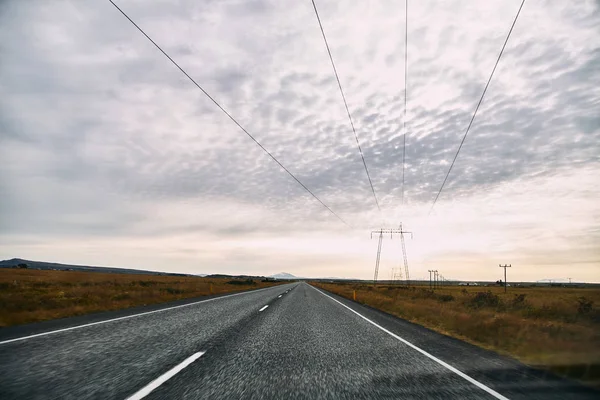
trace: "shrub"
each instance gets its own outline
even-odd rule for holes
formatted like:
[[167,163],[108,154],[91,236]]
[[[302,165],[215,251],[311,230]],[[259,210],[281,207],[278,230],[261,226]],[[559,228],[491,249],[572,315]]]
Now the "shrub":
[[[136,283],[140,286],[145,287],[149,287],[153,286],[157,284],[157,282],[151,281],[145,281],[141,280]],[[136,282],[133,282],[130,284],[135,285]]]
[[437,297],[434,291],[433,290],[425,289],[419,289],[414,293],[413,298],[414,299],[421,298],[428,299],[435,298]]
[[112,297],[112,300],[117,301],[128,300],[132,298],[130,294],[128,293],[119,293],[121,294],[117,294]]
[[468,300],[468,305],[474,308],[492,307],[496,307],[501,306],[502,302],[499,296],[489,291],[485,292],[480,292],[476,293],[474,297]]
[[591,312],[593,307],[593,301],[584,297],[580,297],[577,299],[578,305],[578,306],[577,310],[579,314],[586,314]]
[[183,290],[169,287],[162,289],[161,290],[165,291],[170,294],[182,294],[186,291]]
[[515,295],[511,302],[511,305],[516,308],[520,308],[526,306],[527,304],[526,298],[526,294],[515,294]]
[[[33,282],[31,285],[32,287],[37,288],[47,288],[52,286],[52,283],[48,282],[41,281],[39,282]],[[64,285],[66,283],[60,283]]]
[[441,302],[449,302],[454,300],[454,298],[452,295],[448,294],[443,294],[438,296],[438,300]]
[[234,285],[253,285],[256,283],[251,279],[248,279],[244,280],[232,280],[227,282],[227,284]]

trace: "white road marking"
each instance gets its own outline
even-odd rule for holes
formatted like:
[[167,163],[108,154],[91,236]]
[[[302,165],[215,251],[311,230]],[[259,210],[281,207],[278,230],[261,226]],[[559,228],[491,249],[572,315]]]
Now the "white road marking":
[[260,309],[259,312],[261,312],[270,306],[266,305]]
[[174,367],[170,370],[156,379],[151,382],[143,388],[131,396],[126,399],[128,400],[138,400],[142,399],[168,380],[174,376],[193,362],[202,356],[206,352],[197,352],[183,361],[183,362]]
[[169,307],[151,311],[105,320],[56,330],[31,335],[7,340],[0,341],[0,345],[6,344],[10,343],[53,334],[73,330],[96,325],[137,317],[170,310],[186,307],[198,304],[217,300],[235,296],[259,292],[271,288],[264,288],[240,293],[236,293],[215,298],[208,299],[190,303],[176,306]]
[[510,400],[487,386],[465,374],[449,364],[441,360],[429,353],[416,346],[369,319],[359,313],[346,305],[311,285],[308,285],[320,293],[346,308],[366,321],[393,337],[427,357],[448,369],[496,398],[500,400]]

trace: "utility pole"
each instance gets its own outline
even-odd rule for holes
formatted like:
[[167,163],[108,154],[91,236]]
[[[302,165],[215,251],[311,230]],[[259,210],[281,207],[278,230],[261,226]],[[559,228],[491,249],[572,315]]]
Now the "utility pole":
[[[374,285],[376,285],[378,277],[379,268],[381,252],[383,238],[383,234],[390,234],[390,238],[393,238],[393,234],[400,234],[402,245],[404,266],[405,272],[405,277],[407,286],[410,285],[408,264],[405,245],[404,238],[404,233],[410,233],[412,238],[412,232],[402,231],[402,224],[400,224],[400,229],[381,229],[371,232],[371,238],[373,238],[373,234],[378,234],[378,240],[379,238],[377,253],[375,269],[374,276]],[[399,274],[401,277],[401,269]]]
[[433,270],[428,270],[429,274],[429,284],[430,290],[433,290],[432,281],[432,276]]
[[507,268],[511,267],[511,263],[510,265],[500,265],[499,263],[499,267],[504,268],[504,290],[506,294],[507,288],[507,281],[506,279],[507,275],[506,270]]
[[569,280],[569,285],[571,285],[571,282],[572,278],[568,277],[570,278],[566,278]]

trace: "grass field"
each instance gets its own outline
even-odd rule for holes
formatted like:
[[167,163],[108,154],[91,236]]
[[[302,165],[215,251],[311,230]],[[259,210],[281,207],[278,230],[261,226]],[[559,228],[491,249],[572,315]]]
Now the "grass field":
[[558,287],[510,288],[506,294],[502,287],[445,287],[432,291],[424,287],[402,287],[386,285],[331,283],[315,283],[316,286],[350,299],[356,294],[357,301],[440,332],[504,354],[510,355],[528,364],[551,370],[559,374],[582,380],[600,388],[600,288],[562,288]]
[[241,280],[192,277],[122,274],[90,272],[14,269],[2,268],[0,272],[0,327],[22,324],[91,313],[95,312],[120,309],[212,294],[226,293],[271,286],[278,284],[256,280]]

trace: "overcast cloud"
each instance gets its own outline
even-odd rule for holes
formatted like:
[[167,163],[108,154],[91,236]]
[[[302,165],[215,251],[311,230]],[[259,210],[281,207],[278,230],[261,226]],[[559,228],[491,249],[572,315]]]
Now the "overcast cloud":
[[[118,5],[278,159],[353,228],[346,227],[292,180],[156,49],[107,1],[31,1],[4,1],[0,6],[0,193],[0,258],[20,258],[196,273],[270,274],[283,271],[302,276],[372,277],[376,246],[369,230],[404,223],[416,236],[407,244],[413,277],[423,278],[432,267],[458,279],[499,279],[498,263],[513,263],[513,279],[571,278],[582,281],[600,281],[600,4],[593,0],[573,2],[528,0],[524,7],[484,101],[447,184],[430,218],[426,216],[462,137],[521,1],[417,1],[409,3],[406,207],[400,207],[404,92],[404,5],[394,1],[317,1],[320,13],[383,213],[378,214],[310,1],[248,0],[212,1],[118,1]],[[398,241],[385,241],[381,276],[400,262]]]

